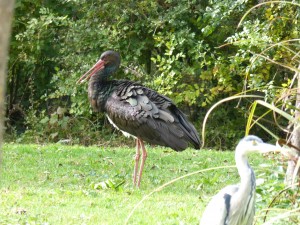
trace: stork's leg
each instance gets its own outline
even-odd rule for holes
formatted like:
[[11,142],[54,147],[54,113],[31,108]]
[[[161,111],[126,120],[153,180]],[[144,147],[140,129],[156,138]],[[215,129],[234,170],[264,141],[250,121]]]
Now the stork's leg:
[[138,137],[136,140],[136,148],[135,163],[133,177],[133,183],[134,187],[136,185],[138,168],[140,157],[140,143]]
[[140,186],[142,175],[143,170],[146,158],[147,158],[147,152],[144,145],[143,141],[140,139],[138,139],[138,140],[140,144],[141,149],[142,147],[142,159],[141,161],[139,173],[137,186],[140,187]]

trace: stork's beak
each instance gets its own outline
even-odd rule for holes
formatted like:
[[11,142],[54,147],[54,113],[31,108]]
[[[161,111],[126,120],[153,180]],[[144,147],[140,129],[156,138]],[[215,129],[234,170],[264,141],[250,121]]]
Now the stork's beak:
[[105,64],[105,61],[100,59],[96,64],[83,75],[77,80],[76,84],[82,83],[90,79],[90,77],[96,73],[98,71],[104,68]]

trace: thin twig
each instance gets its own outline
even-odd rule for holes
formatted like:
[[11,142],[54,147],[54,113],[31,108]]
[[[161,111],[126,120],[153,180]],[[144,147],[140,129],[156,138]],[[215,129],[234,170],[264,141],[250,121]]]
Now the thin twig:
[[268,207],[268,209],[266,211],[263,221],[265,223],[267,216],[267,215],[270,210],[269,211],[269,207],[270,209],[273,204],[277,199],[280,195],[292,187],[290,186],[287,187],[279,192],[272,200]]

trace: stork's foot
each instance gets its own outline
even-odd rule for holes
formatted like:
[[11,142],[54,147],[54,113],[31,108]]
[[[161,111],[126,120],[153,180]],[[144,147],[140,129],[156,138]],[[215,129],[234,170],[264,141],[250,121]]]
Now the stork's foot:
[[135,163],[133,177],[133,185],[135,186],[137,182],[137,180],[138,174],[137,176],[138,172],[138,166],[140,158],[140,154],[136,154],[135,157]]
[[142,148],[142,161],[141,161],[139,173],[137,186],[140,187],[141,180],[142,176],[142,171],[143,173],[144,166],[147,156],[147,152],[144,146],[144,145],[143,141],[140,141],[140,145]]
[[[142,140],[138,138],[136,141],[136,148],[135,163],[133,177],[133,186],[137,186],[139,189],[141,182],[142,174],[144,167],[145,162],[147,157],[147,152],[145,148],[144,144]],[[138,170],[138,166],[140,159],[140,148],[142,148],[142,158],[140,166],[139,173]],[[137,172],[138,173],[138,177],[137,174]]]
[[140,143],[138,139],[136,139],[136,148],[135,163],[133,175],[133,186],[136,186],[137,182],[137,178],[138,168],[140,157]]

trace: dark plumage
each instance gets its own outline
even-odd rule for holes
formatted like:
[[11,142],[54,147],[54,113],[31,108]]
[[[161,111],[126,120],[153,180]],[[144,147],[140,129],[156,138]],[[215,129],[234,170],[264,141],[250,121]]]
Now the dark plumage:
[[[169,147],[177,151],[182,151],[191,145],[196,149],[200,149],[200,140],[196,130],[192,124],[188,121],[186,117],[175,105],[170,99],[165,96],[159,94],[155,91],[143,86],[138,83],[126,80],[110,80],[107,78],[118,69],[120,64],[120,57],[118,53],[113,51],[106,51],[101,56],[99,61],[85,74],[78,80],[89,79],[88,94],[91,105],[96,112],[105,112],[112,123],[119,129],[137,138],[137,148],[142,147],[144,154],[144,147],[142,140],[149,142],[149,143]],[[138,148],[136,153],[139,154]]]

